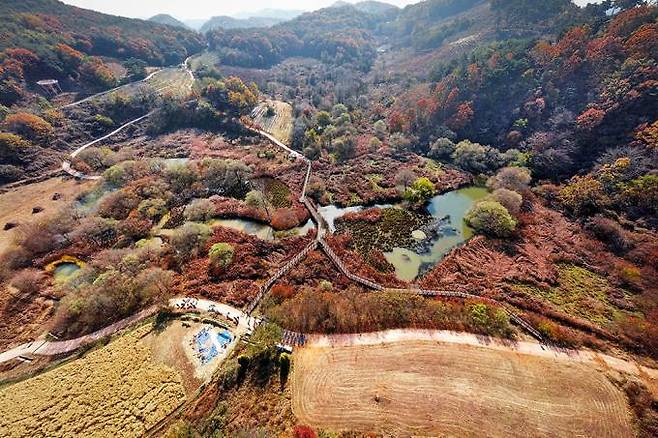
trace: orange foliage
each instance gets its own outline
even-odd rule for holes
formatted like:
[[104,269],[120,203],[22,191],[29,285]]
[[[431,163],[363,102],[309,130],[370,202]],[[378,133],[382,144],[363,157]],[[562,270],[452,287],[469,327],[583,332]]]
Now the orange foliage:
[[84,63],[81,68],[80,71],[87,80],[93,84],[105,87],[113,86],[116,82],[113,72],[106,66],[100,58],[92,58]]
[[287,285],[275,285],[271,291],[272,296],[282,300],[291,298],[295,293],[294,287]]
[[39,57],[33,52],[27,49],[19,48],[11,48],[4,51],[4,55],[7,57],[12,58],[20,62],[24,65],[31,65],[35,64],[39,62]]
[[619,13],[608,27],[607,31],[608,35],[625,37],[642,24],[653,21],[654,17],[655,9],[647,6],[642,6],[628,9]]
[[586,130],[590,130],[600,125],[603,120],[605,116],[605,111],[595,108],[590,108],[581,114],[577,119],[577,123],[579,127]]
[[74,67],[78,67],[81,63],[84,56],[82,53],[65,44],[61,43],[55,46],[55,50],[58,54],[58,55],[66,64]]
[[635,136],[636,139],[643,142],[649,147],[658,150],[658,120],[653,122],[653,124],[641,126],[636,133]]
[[456,131],[463,129],[472,119],[474,115],[474,112],[472,106],[472,102],[464,102],[458,106],[456,112],[446,123],[449,128]]
[[29,113],[20,112],[18,113],[9,115],[5,120],[3,126],[7,129],[31,140],[44,140],[52,136],[53,130],[52,125],[40,117]]
[[625,47],[629,54],[638,58],[643,57],[654,58],[658,56],[658,24],[654,23],[649,24],[645,24],[634,32],[628,39],[625,44]]
[[271,226],[276,230],[287,230],[292,228],[298,225],[299,221],[294,209],[290,209],[285,208],[281,209],[277,209],[272,216],[271,222]]
[[587,47],[586,60],[593,62],[605,62],[611,58],[621,54],[621,47],[617,39],[609,36],[594,39],[588,43]]

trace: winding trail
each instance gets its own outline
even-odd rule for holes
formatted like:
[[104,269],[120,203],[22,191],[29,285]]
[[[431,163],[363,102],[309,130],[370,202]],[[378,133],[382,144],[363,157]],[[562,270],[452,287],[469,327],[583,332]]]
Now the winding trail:
[[146,82],[159,73],[163,71],[163,69],[158,69],[147,76],[141,80],[135,81],[122,85],[113,88],[99,93],[97,93],[82,99],[69,104],[64,105],[59,107],[59,109],[64,109],[74,107],[89,101],[103,96],[133,85],[141,83]]
[[[627,366],[628,361],[587,351],[582,352],[571,350],[560,350],[544,345],[542,335],[504,303],[485,297],[460,292],[388,288],[375,282],[352,273],[324,239],[326,232],[326,223],[313,204],[305,195],[312,168],[312,162],[298,152],[293,150],[270,134],[255,126],[245,125],[248,129],[262,136],[285,151],[292,157],[303,160],[307,165],[300,201],[305,205],[317,227],[316,237],[309,245],[286,262],[266,283],[261,286],[258,294],[246,308],[244,312],[231,306],[203,299],[181,298],[172,299],[169,303],[169,308],[180,309],[191,309],[206,312],[217,312],[229,317],[238,317],[238,333],[247,333],[260,321],[251,315],[271,287],[294,266],[299,263],[312,251],[319,247],[339,270],[351,280],[375,291],[384,291],[400,293],[415,294],[423,296],[481,300],[501,306],[508,314],[511,320],[524,329],[542,343],[516,343],[522,346],[519,352],[527,354],[543,354],[547,351],[558,352],[572,358],[575,352],[579,360],[596,361],[605,356],[604,361],[612,367],[622,367],[626,372],[635,368]],[[14,359],[32,355],[50,355],[61,354],[73,351],[84,345],[112,334],[155,313],[157,308],[151,307],[89,335],[67,341],[36,341],[19,346],[0,354],[0,363]],[[386,332],[395,339],[404,338],[413,339],[429,337],[438,341],[481,345],[484,338],[472,334],[441,331],[398,330]],[[286,331],[286,339],[292,339],[290,346],[303,345],[308,341],[315,344],[342,342],[372,342],[372,339],[387,340],[389,335],[374,334],[360,335],[312,336]],[[152,115],[153,111],[123,125],[116,130],[77,149],[71,154],[72,159],[87,148]],[[88,179],[98,179],[102,177],[86,175],[71,168],[70,162],[66,161],[62,165],[63,169],[77,178]],[[652,378],[658,378],[656,370],[647,369]],[[193,76],[185,60],[183,67]],[[507,343],[504,348],[511,348]],[[487,345],[495,345],[488,341]]]
[[[112,335],[132,325],[156,314],[159,310],[159,306],[152,306],[135,314],[125,318],[93,333],[69,340],[57,341],[38,340],[20,345],[0,354],[0,364],[18,358],[23,358],[27,359],[34,355],[41,356],[51,356],[73,352],[83,346]],[[175,310],[188,310],[220,314],[230,319],[237,318],[236,332],[241,335],[250,331],[261,321],[248,315],[241,310],[228,305],[208,300],[184,297],[172,298],[168,303],[168,308]]]
[[[115,135],[122,131],[126,128],[139,122],[151,116],[156,111],[152,111],[148,113],[124,124],[115,130],[105,135],[79,147],[70,154],[71,159],[75,158],[79,154],[86,149]],[[99,175],[88,175],[72,168],[69,160],[62,161],[62,170],[75,178],[87,180],[98,180],[103,177]]]

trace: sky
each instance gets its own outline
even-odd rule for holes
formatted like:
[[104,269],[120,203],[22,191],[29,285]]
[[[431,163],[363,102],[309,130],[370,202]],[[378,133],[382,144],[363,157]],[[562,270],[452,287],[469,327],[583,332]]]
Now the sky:
[[[267,8],[309,10],[314,10],[331,5],[336,0],[254,0],[238,1],[216,0],[63,0],[65,3],[110,14],[139,18],[148,18],[159,13],[167,13],[179,19],[192,19],[207,18],[218,15],[234,15],[238,13],[255,11]],[[388,0],[387,2],[399,6],[403,6],[418,2],[418,0]],[[586,4],[594,0],[575,0],[577,4]],[[358,0],[347,0],[353,3]]]

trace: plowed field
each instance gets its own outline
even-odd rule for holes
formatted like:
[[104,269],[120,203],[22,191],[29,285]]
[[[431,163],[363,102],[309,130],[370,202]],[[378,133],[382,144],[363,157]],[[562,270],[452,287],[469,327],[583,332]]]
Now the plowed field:
[[426,435],[453,436],[514,436],[518,437],[555,436],[625,437],[634,435],[625,397],[604,375],[586,365],[473,347],[422,341],[412,341],[378,345],[325,348],[307,347],[295,353],[292,381],[293,410],[301,423],[333,430],[375,431],[395,436]]

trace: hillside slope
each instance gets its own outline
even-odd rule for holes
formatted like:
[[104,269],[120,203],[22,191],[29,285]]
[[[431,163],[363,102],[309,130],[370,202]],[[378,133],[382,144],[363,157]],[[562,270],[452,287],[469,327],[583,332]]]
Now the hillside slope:
[[168,14],[159,14],[149,18],[148,21],[158,23],[176,27],[187,28],[187,25]]
[[254,28],[269,27],[275,25],[284,21],[284,19],[269,17],[251,17],[243,19],[234,18],[229,16],[216,16],[211,18],[201,27],[200,32],[204,33],[210,30],[222,28],[223,29],[231,29]]
[[56,0],[22,0],[0,3],[0,50],[11,48],[22,48],[30,50],[38,55],[52,56],[52,46],[62,43],[88,55],[109,56],[121,59],[138,58],[154,65],[165,65],[178,63],[191,53],[198,51],[203,47],[202,37],[191,30],[175,28],[148,21],[118,17],[104,14],[67,5]]

